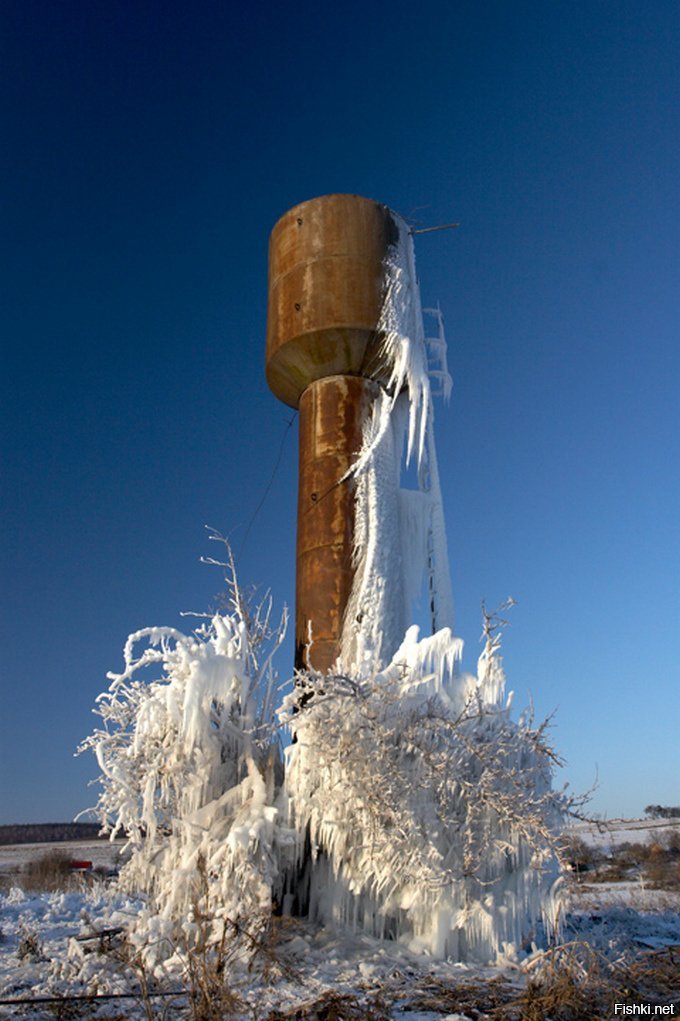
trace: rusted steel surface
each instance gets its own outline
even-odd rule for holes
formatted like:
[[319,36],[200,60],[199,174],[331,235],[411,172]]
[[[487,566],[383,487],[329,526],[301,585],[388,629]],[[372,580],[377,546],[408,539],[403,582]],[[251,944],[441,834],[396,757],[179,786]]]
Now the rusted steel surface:
[[304,391],[314,381],[335,374],[363,375],[379,379],[380,369],[375,354],[380,342],[376,332],[384,289],[384,259],[389,247],[397,241],[399,232],[398,219],[386,206],[355,195],[329,195],[307,201],[291,209],[278,222],[271,233],[269,253],[269,291],[266,366],[267,381],[278,398],[296,408]]
[[[369,405],[375,398],[378,388],[374,382],[357,376],[330,376],[312,383],[303,393],[299,408],[299,469],[296,604],[296,667],[301,668],[310,666],[322,671],[328,670],[338,656],[344,615],[354,576],[352,557],[354,530],[354,479],[339,481],[355,461],[362,442],[362,425]],[[309,622],[312,627],[312,647],[307,651]]]

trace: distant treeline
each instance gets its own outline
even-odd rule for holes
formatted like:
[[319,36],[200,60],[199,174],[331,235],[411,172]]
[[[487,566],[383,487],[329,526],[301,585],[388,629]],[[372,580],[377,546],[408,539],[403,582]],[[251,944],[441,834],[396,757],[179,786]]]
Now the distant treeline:
[[52,842],[78,840],[91,840],[99,837],[99,824],[95,823],[75,822],[67,823],[52,823],[0,825],[0,845]]
[[673,819],[680,818],[680,806],[670,806],[650,805],[645,807],[645,814],[653,818]]

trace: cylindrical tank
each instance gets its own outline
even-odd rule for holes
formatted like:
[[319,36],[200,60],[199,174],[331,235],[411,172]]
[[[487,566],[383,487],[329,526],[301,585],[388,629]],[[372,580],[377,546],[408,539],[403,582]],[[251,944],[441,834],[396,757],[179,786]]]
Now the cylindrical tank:
[[[354,533],[354,478],[340,481],[355,461],[362,442],[362,426],[368,409],[378,392],[377,384],[364,378],[344,375],[326,377],[309,385],[302,395],[299,411],[299,470],[296,598],[296,668],[312,666],[321,671],[329,670],[338,656],[345,612],[354,576],[353,555]],[[312,644],[308,652],[310,625]]]
[[266,359],[266,378],[275,395],[288,405],[299,408],[300,442],[296,579],[296,667],[330,670],[339,655],[345,613],[354,579],[354,478],[341,481],[361,450],[363,425],[370,404],[379,393],[378,381],[386,376],[380,358],[379,320],[386,287],[385,264],[390,247],[398,243],[404,221],[382,204],[354,195],[328,195],[299,204],[284,215],[272,230],[269,251],[269,296]]
[[381,376],[375,357],[379,339],[376,333],[384,291],[384,260],[389,248],[398,241],[401,221],[388,207],[360,196],[339,194],[308,200],[290,210],[276,224],[271,234],[269,252],[269,293],[266,362],[266,373],[270,388],[285,403],[296,408],[305,389],[315,380],[337,374]]

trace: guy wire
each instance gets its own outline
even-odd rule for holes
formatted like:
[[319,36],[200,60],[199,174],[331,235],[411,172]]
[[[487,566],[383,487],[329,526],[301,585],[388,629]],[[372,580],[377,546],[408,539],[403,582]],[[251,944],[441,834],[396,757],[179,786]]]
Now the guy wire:
[[248,523],[244,537],[240,545],[236,560],[239,561],[248,538],[253,524],[259,512],[264,504],[273,484],[274,479],[282,459],[285,444],[288,433],[295,419],[295,412],[287,423],[282,436],[277,457],[269,479],[264,490],[263,494]]

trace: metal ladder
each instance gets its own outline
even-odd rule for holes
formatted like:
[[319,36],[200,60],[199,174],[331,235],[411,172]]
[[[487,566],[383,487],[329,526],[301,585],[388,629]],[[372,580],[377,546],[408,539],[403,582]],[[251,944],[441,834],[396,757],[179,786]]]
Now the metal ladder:
[[442,397],[447,401],[450,397],[452,386],[452,379],[448,370],[447,359],[447,344],[444,330],[443,317],[439,304],[433,308],[422,308],[423,313],[436,321],[437,336],[425,336],[425,342],[428,360],[428,372],[431,382],[431,392],[433,396]]

